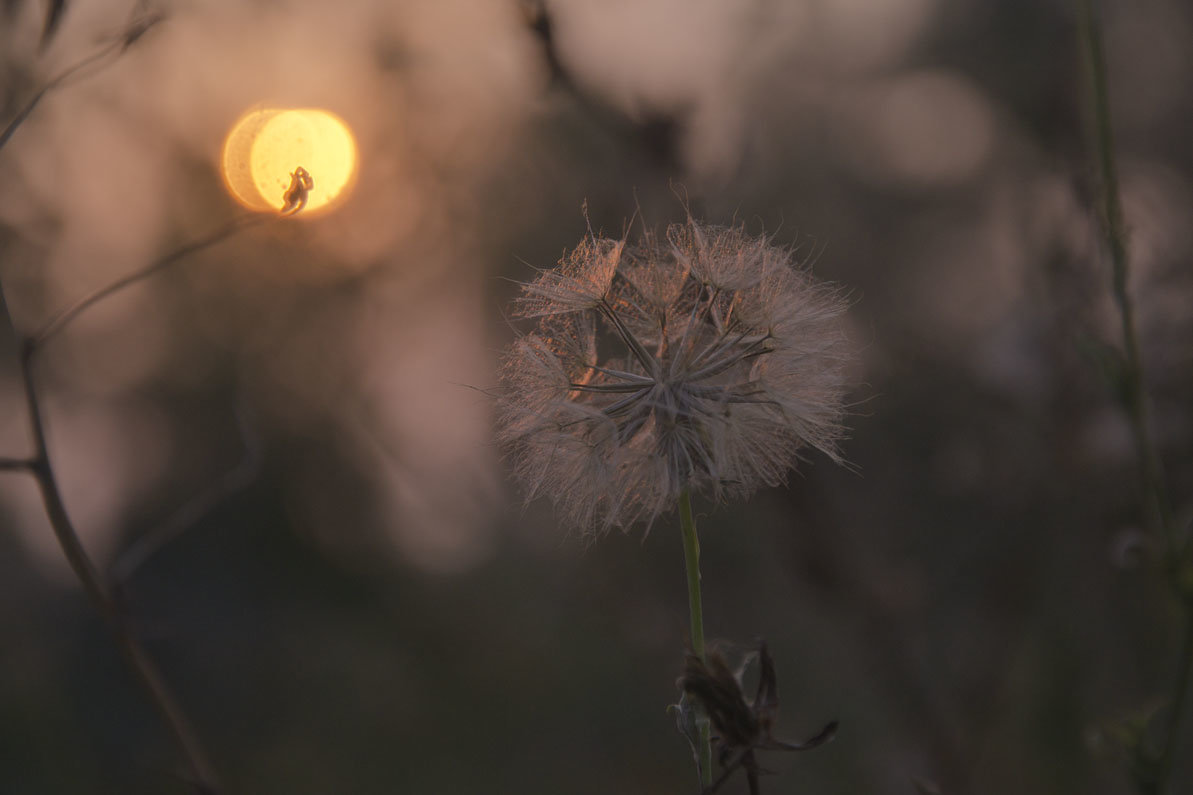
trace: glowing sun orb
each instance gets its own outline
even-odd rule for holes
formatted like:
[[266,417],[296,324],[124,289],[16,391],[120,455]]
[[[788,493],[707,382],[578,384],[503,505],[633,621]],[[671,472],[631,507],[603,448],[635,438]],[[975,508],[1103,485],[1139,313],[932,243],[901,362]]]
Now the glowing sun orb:
[[303,168],[313,184],[306,192],[305,203],[299,205],[300,214],[321,212],[331,207],[348,192],[356,172],[356,145],[350,130],[342,120],[330,112],[318,108],[284,109],[254,109],[243,115],[232,128],[225,141],[222,159],[223,176],[230,191],[237,200],[251,209],[264,212],[294,210],[297,197],[294,187],[303,181],[294,176]]

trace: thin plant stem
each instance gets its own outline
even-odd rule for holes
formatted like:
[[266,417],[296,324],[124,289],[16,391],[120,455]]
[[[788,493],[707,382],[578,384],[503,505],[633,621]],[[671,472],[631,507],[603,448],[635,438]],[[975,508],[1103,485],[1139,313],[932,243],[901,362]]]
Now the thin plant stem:
[[[692,511],[690,490],[686,487],[679,497],[680,520],[683,537],[685,563],[687,578],[692,653],[702,661],[706,661],[699,563],[700,547]],[[701,784],[704,789],[711,787],[712,781],[711,748],[711,734],[709,717],[702,710],[696,721],[698,732],[698,754]]]
[[[89,307],[121,289],[161,271],[190,254],[223,241],[257,220],[237,218],[212,234],[187,245],[116,282],[91,293],[51,320],[40,332],[25,337],[12,325],[19,348],[18,363],[34,445],[34,454],[27,458],[0,457],[0,471],[25,471],[36,479],[52,530],[72,571],[112,632],[115,642],[173,737],[189,770],[189,780],[200,795],[215,795],[219,790],[216,776],[203,747],[153,661],[132,632],[123,612],[119,592],[103,577],[88,554],[68,513],[52,464],[33,371],[35,357],[44,343]],[[4,147],[47,95],[90,67],[99,68],[105,60],[113,61],[163,18],[160,14],[134,15],[119,36],[47,81],[0,131],[0,148]],[[5,293],[0,283],[0,313],[12,323]]]
[[153,26],[163,18],[157,14],[145,17],[134,18],[120,35],[107,43],[96,51],[75,63],[45,83],[26,103],[0,132],[0,148],[7,144],[18,128],[26,121],[46,95],[64,84],[70,79],[89,67],[95,66],[110,56],[118,56],[124,52]]
[[38,348],[61,331],[79,315],[87,309],[111,295],[131,285],[166,269],[190,255],[220,243],[246,228],[272,218],[267,214],[241,214],[206,236],[186,244],[152,263],[86,295],[51,319],[43,328],[31,337],[29,341],[34,348]]
[[[209,235],[184,246],[108,286],[96,290],[56,316],[40,331],[26,338],[12,326],[19,343],[19,367],[34,445],[34,454],[28,458],[0,458],[0,471],[26,471],[34,477],[38,485],[52,530],[74,574],[109,627],[118,646],[175,740],[195,786],[206,795],[218,792],[215,774],[201,743],[157,668],[128,626],[115,591],[98,570],[87,553],[69,516],[51,463],[43,416],[33,371],[36,356],[44,344],[88,308],[121,289],[151,276],[182,260],[188,255],[217,244],[265,217],[237,217]],[[7,318],[11,318],[2,284],[0,284],[0,307]]]
[[120,42],[112,42],[95,52],[69,67],[64,71],[50,80],[36,92],[0,132],[0,149],[6,144],[16,131],[29,117],[43,98],[53,90],[64,83],[69,78],[87,67],[97,63],[112,54],[118,52],[121,48]]
[[1162,544],[1166,572],[1180,602],[1183,613],[1181,646],[1161,744],[1150,775],[1136,775],[1137,788],[1146,795],[1162,795],[1167,792],[1179,739],[1181,723],[1193,673],[1193,590],[1188,580],[1185,544],[1179,539],[1166,491],[1162,461],[1151,432],[1144,373],[1133,304],[1129,290],[1129,252],[1119,190],[1101,27],[1091,0],[1079,0],[1080,32],[1086,46],[1092,95],[1094,135],[1100,176],[1102,222],[1112,262],[1112,289],[1119,310],[1124,353],[1122,380],[1124,410],[1128,416],[1138,452],[1140,481],[1147,527]]
[[1119,311],[1124,356],[1123,399],[1137,447],[1140,461],[1140,474],[1149,523],[1165,544],[1170,554],[1175,552],[1176,542],[1171,513],[1164,489],[1163,466],[1151,433],[1149,410],[1134,307],[1129,290],[1129,257],[1126,228],[1121,204],[1101,30],[1090,0],[1081,0],[1083,38],[1087,46],[1093,105],[1095,142],[1100,178],[1101,219],[1111,257],[1113,294]]
[[[69,516],[50,459],[43,418],[32,371],[33,357],[37,349],[31,339],[20,340],[19,367],[35,449],[31,457],[22,461],[7,458],[7,469],[27,471],[34,477],[38,485],[52,530],[70,567],[112,632],[116,643],[174,738],[189,769],[190,776],[198,791],[207,795],[218,792],[217,779],[200,742],[156,667],[130,629],[115,593],[102,576],[87,553]],[[0,287],[0,307],[9,317],[3,291]]]
[[1173,693],[1164,736],[1164,741],[1157,764],[1157,793],[1163,793],[1171,774],[1176,755],[1182,719],[1193,673],[1193,602],[1187,597],[1185,601],[1185,617],[1182,644],[1173,687]]

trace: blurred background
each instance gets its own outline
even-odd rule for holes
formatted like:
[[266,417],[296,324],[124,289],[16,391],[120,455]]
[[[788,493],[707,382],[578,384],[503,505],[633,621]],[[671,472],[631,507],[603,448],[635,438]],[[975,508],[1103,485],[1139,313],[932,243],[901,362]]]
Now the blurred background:
[[[591,226],[620,237],[631,217],[656,230],[685,213],[770,234],[852,297],[850,321],[860,349],[843,469],[812,454],[789,484],[740,505],[699,504],[708,635],[742,645],[765,636],[777,662],[783,708],[778,735],[798,740],[839,719],[837,740],[810,754],[766,756],[765,793],[1126,793],[1132,789],[1112,727],[1160,706],[1174,676],[1178,613],[1140,538],[1135,451],[1128,426],[1098,367],[1100,347],[1118,340],[1107,258],[1094,217],[1083,61],[1068,0],[549,0],[544,7],[514,0],[65,3],[46,37],[48,3],[0,3],[0,122],[7,123],[47,80],[125,32],[132,12],[165,18],[119,56],[50,92],[0,152],[0,274],[15,328],[29,334],[74,300],[217,228],[240,212],[217,171],[224,136],[241,113],[258,105],[327,107],[356,133],[361,167],[353,193],[334,213],[260,224],[100,303],[46,345],[36,362],[54,460],[71,514],[98,564],[123,578],[130,619],[198,728],[230,793],[681,793],[694,789],[690,752],[664,707],[676,699],[688,622],[682,553],[675,521],[593,542],[558,529],[548,504],[523,505],[490,438],[496,354],[513,336],[502,309],[535,267],[550,267]],[[182,793],[175,750],[57,548],[31,477],[0,472],[0,791],[7,793]],[[1143,352],[1157,435],[1179,515],[1190,516],[1193,437],[1193,9],[1183,0],[1106,0],[1101,10]],[[31,450],[11,325],[0,330],[0,457]],[[1187,738],[1174,791],[1193,793]]]

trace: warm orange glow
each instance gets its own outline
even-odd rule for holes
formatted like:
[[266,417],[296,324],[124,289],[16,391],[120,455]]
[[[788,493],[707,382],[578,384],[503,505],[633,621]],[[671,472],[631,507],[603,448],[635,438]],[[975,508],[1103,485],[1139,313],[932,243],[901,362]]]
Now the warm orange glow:
[[223,153],[223,174],[229,190],[244,205],[257,211],[281,211],[287,207],[286,197],[298,168],[304,168],[313,181],[300,214],[319,212],[330,207],[347,193],[356,171],[356,146],[352,135],[346,124],[335,115],[321,109],[306,108],[302,109],[261,109],[248,112],[234,125],[225,142]]

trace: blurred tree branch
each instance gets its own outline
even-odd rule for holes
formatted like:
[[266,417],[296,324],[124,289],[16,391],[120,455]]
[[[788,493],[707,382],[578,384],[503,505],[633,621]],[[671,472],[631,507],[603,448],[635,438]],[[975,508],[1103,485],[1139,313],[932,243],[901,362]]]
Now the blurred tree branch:
[[67,5],[66,0],[50,0],[47,4],[45,21],[39,46],[44,49],[49,43],[57,31],[61,23]]
[[633,117],[624,113],[582,85],[560,55],[555,32],[555,19],[544,0],[519,0],[527,29],[537,42],[541,56],[550,74],[550,84],[571,98],[577,106],[590,116],[595,126],[608,131],[614,136],[624,140],[646,156],[647,160],[669,175],[674,175],[681,167],[681,145],[688,108],[669,109],[650,109]]

